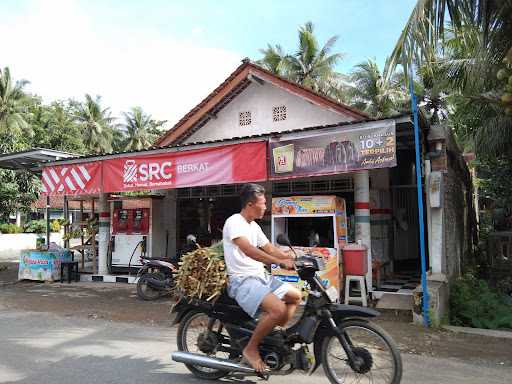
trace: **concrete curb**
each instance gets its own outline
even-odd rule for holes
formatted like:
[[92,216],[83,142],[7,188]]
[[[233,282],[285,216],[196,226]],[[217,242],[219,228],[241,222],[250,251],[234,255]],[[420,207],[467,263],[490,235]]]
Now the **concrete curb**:
[[0,281],[0,287],[2,287],[14,285],[18,284],[19,281],[14,281],[4,282]]
[[494,330],[474,328],[467,327],[451,326],[443,326],[444,329],[454,332],[459,333],[463,333],[483,336],[501,338],[512,339],[512,331]]

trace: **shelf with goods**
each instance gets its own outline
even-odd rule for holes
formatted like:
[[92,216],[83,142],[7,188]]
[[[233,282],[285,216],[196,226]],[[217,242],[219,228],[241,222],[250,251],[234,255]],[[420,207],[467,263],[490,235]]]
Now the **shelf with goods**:
[[[92,202],[92,210],[87,214],[84,213],[83,201],[80,201],[80,214],[78,219],[75,223],[64,222],[64,234],[65,248],[80,253],[79,267],[81,273],[97,273],[98,247],[96,236],[98,233],[98,221],[94,213],[94,199]],[[92,262],[92,266],[86,264],[88,262]],[[75,244],[71,245],[72,239]],[[77,244],[75,243],[79,240]]]

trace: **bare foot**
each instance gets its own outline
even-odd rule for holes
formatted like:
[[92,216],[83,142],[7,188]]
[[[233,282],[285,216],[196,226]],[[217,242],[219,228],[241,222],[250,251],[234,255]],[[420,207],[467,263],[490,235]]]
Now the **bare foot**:
[[251,366],[257,372],[263,373],[267,367],[266,366],[262,360],[260,356],[258,351],[249,350],[245,348],[242,353],[244,358]]

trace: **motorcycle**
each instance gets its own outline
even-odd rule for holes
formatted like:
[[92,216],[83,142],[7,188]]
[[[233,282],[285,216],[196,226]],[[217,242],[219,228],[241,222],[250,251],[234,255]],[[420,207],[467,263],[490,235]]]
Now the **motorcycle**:
[[[174,317],[173,324],[179,324],[177,335],[178,351],[171,354],[172,360],[185,364],[192,374],[201,379],[216,380],[235,373],[258,376],[267,379],[272,375],[286,375],[298,370],[312,375],[321,364],[330,383],[343,384],[364,382],[394,384],[400,383],[402,375],[402,362],[398,348],[390,336],[380,327],[369,320],[380,314],[375,310],[358,306],[337,304],[338,292],[334,287],[326,289],[316,273],[324,268],[323,263],[309,254],[295,260],[295,267],[299,277],[309,285],[309,291],[302,315],[296,323],[287,329],[276,329],[264,338],[260,346],[260,354],[268,369],[261,373],[242,363],[242,352],[258,323],[239,307],[235,301],[224,294],[214,303],[183,297],[175,304],[171,312]],[[276,241],[291,248],[289,240],[281,234]],[[312,353],[307,347],[313,343]]]
[[174,275],[177,270],[176,266],[164,259],[149,258],[145,256],[140,256],[140,262],[142,265],[137,274],[137,294],[140,299],[149,301],[158,299],[160,297],[171,292],[174,286]]
[[[145,256],[141,255],[140,260],[142,266],[139,270],[137,275],[138,279],[137,284],[137,294],[140,299],[149,301],[158,299],[161,296],[172,293],[174,286],[174,276],[177,271],[180,259],[174,259],[172,263],[165,259],[149,258]],[[190,234],[186,238],[186,242],[185,246],[180,253],[183,254],[190,252],[198,248],[199,246],[194,235]]]

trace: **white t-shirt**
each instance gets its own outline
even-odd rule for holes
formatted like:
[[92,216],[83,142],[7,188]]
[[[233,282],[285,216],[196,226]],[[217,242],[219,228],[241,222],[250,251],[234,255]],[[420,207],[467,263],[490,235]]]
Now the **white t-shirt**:
[[233,243],[233,240],[240,237],[245,237],[253,247],[262,247],[269,243],[269,241],[257,223],[253,221],[250,223],[240,214],[234,214],[226,220],[223,230],[223,238],[224,256],[227,269],[228,275],[244,277],[247,276],[265,276],[265,271],[263,263],[253,259],[243,253],[238,246]]

